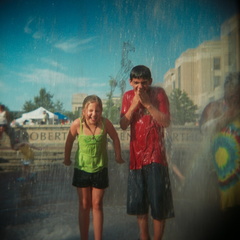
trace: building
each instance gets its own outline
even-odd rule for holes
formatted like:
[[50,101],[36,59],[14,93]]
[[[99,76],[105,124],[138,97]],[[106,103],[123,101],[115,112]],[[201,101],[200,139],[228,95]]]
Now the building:
[[[76,93],[72,95],[72,112],[74,113],[76,112],[81,113],[82,111],[82,107],[83,101],[88,95],[89,94],[81,93]],[[120,97],[113,96],[112,99],[113,103],[116,104],[120,103]],[[107,100],[108,99],[102,99],[103,109],[106,106]]]
[[204,42],[194,49],[189,49],[183,53],[181,55],[175,62],[175,68],[169,70],[164,76],[164,87],[168,95],[170,95],[173,89],[178,88],[187,93],[190,98],[198,107],[198,112],[201,113],[206,104],[223,96],[223,86],[226,75],[230,72],[240,71],[239,48],[240,22],[240,15],[238,14],[222,24],[220,40]]
[[75,93],[77,94],[73,94],[72,97],[72,112],[74,113],[76,112],[81,113],[82,111],[82,105],[83,101],[85,98],[86,96],[87,98],[87,94],[81,93]]

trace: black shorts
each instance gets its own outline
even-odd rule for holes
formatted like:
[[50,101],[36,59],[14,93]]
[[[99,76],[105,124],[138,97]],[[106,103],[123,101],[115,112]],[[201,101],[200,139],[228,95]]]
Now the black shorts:
[[74,172],[72,185],[79,188],[92,187],[100,189],[104,189],[108,187],[109,185],[108,173],[108,169],[107,168],[103,168],[103,169],[95,173],[89,173],[76,168],[74,168]]
[[172,196],[169,175],[167,166],[163,166],[157,163],[153,163],[145,166],[141,169],[137,170],[130,170],[128,181],[127,209],[127,213],[133,215],[143,215],[147,214],[150,206],[153,219],[161,220],[169,218],[174,217],[174,212]]

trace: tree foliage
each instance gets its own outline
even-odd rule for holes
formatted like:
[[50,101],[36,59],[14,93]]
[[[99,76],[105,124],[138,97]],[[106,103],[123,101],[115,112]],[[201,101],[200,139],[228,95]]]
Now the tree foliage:
[[75,111],[74,113],[70,111],[65,111],[67,112],[62,113],[69,118],[69,120],[73,121],[78,118],[80,117],[80,115],[78,111]]
[[170,107],[172,122],[175,125],[183,125],[186,123],[196,122],[197,114],[195,113],[197,109],[197,105],[194,105],[193,101],[189,98],[186,92],[182,91],[179,89],[174,89],[171,93],[170,98],[169,96],[170,103]]
[[24,103],[23,110],[26,112],[32,111],[39,107],[42,107],[47,109],[48,111],[53,112],[63,112],[63,103],[58,100],[55,102],[53,102],[53,99],[54,95],[48,92],[47,92],[45,88],[41,88],[39,92],[39,95],[34,97],[34,99],[32,100],[27,101]]
[[[122,52],[121,65],[121,66],[118,72],[115,77],[110,76],[109,84],[110,88],[110,92],[106,94],[107,98],[106,107],[104,108],[103,115],[109,119],[115,124],[118,124],[120,119],[120,110],[121,100],[126,88],[126,81],[129,77],[129,72],[133,66],[132,62],[129,58],[129,52],[134,52],[135,50],[134,46],[131,43],[127,42],[123,42]],[[119,102],[114,102],[112,98],[113,98],[113,94],[117,86],[120,90],[120,97]]]
[[114,103],[113,98],[113,94],[115,89],[117,85],[117,81],[112,77],[110,77],[109,83],[110,87],[110,91],[107,95],[108,99],[107,98],[106,104],[104,108],[103,115],[107,118],[111,120],[113,124],[115,124],[119,123],[119,115],[120,101],[119,99],[119,103]]

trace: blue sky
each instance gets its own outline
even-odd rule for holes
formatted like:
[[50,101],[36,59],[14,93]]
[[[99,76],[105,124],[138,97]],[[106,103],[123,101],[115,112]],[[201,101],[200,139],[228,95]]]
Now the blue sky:
[[[161,82],[166,71],[174,66],[175,61],[181,54],[189,48],[194,48],[206,40],[220,39],[220,27],[223,22],[237,13],[237,1],[233,0],[218,1],[214,0],[114,0],[1,0],[0,6],[0,102],[6,105],[10,110],[22,110],[25,101],[31,100],[38,95],[40,89],[44,88],[54,96],[53,101],[60,100],[64,105],[64,110],[71,110],[71,104],[72,94],[77,93],[97,94],[104,99],[109,91],[109,84],[110,76],[116,77],[120,68],[123,42],[128,42],[134,47],[135,51],[131,51],[128,56],[133,65],[143,64],[149,66],[152,71],[154,83]],[[127,89],[131,89],[128,82]],[[120,94],[117,89],[115,95]]]

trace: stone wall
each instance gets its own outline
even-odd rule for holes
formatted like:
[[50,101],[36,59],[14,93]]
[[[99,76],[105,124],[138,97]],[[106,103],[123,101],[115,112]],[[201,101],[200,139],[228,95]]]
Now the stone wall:
[[[16,134],[16,138],[19,138],[19,142],[26,141],[32,144],[40,146],[48,144],[53,145],[57,145],[65,143],[70,126],[68,125],[40,125],[38,126],[26,126],[19,128],[13,128]],[[171,142],[178,145],[186,145],[196,142],[196,143],[201,142],[203,138],[199,131],[198,127],[174,127],[165,135],[171,138]],[[123,146],[128,146],[130,139],[130,133],[129,129],[125,131],[121,130],[120,128],[115,126],[119,136],[120,141]],[[4,144],[8,141],[7,136],[3,136],[3,140],[0,143]]]
[[[22,142],[27,142],[37,147],[42,148],[42,150],[35,150],[35,165],[42,166],[46,166],[50,164],[56,164],[63,162],[64,147],[70,125],[40,125],[38,126],[26,126],[19,128],[14,128],[15,134],[15,138]],[[196,158],[200,148],[201,144],[204,140],[197,127],[173,127],[170,131],[166,132],[167,146],[170,153],[171,160],[177,164],[181,168],[185,168],[193,158]],[[9,169],[13,169],[14,166],[20,167],[21,154],[17,151],[11,150],[10,143],[8,136],[4,135],[0,143],[0,169],[4,170]],[[125,157],[129,155],[128,152],[129,148],[130,134],[129,129],[123,132],[117,125],[116,127],[121,143],[122,149],[125,153]],[[72,155],[75,151],[77,146],[77,141],[75,141],[73,148]],[[109,140],[109,150],[112,150],[111,140]]]

